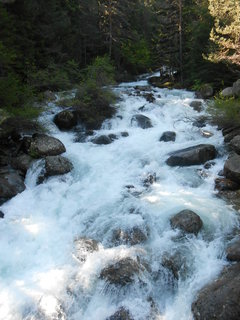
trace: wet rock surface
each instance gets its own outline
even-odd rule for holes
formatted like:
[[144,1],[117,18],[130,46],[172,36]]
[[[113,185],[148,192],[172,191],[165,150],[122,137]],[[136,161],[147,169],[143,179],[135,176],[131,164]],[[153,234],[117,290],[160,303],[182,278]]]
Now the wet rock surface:
[[76,113],[75,113],[71,110],[64,110],[57,114],[54,118],[54,122],[60,130],[69,130],[73,128],[73,127],[77,125],[77,117]]
[[240,135],[236,135],[230,142],[230,146],[233,150],[234,151],[238,154],[240,154]]
[[160,138],[159,142],[160,141],[166,142],[173,141],[173,143],[176,139],[176,133],[172,131],[167,131],[165,132],[164,132]]
[[239,189],[240,187],[240,185],[237,183],[229,179],[223,178],[217,178],[215,181],[215,189],[219,190],[220,191],[234,191]]
[[227,247],[226,252],[226,256],[229,261],[233,261],[240,262],[240,238],[237,239],[233,241],[235,242],[233,242]]
[[11,160],[11,165],[14,169],[19,170],[20,170],[23,175],[26,175],[27,171],[31,166],[34,160],[33,158],[26,154],[23,154],[16,157],[13,157]]
[[143,115],[137,114],[138,115],[134,115],[131,120],[131,124],[132,124],[136,123],[138,127],[142,128],[143,129],[147,129],[153,127],[152,123],[151,122],[150,118],[147,117]]
[[125,286],[132,283],[134,281],[134,277],[139,274],[140,270],[141,272],[141,267],[138,262],[130,258],[125,258],[111,265],[110,265],[101,271],[100,278],[106,280],[108,283],[116,285]]
[[5,173],[3,172],[0,173],[0,204],[4,203],[5,202],[15,196],[19,193],[23,192],[25,189],[24,179],[16,172],[10,172],[6,171]]
[[218,278],[218,279],[207,285],[200,291],[195,302],[194,301],[192,305],[192,309],[193,315],[195,320],[238,320],[240,317],[240,262],[234,265],[226,268],[222,274]]
[[83,237],[81,237],[74,240],[74,247],[75,245],[74,256],[80,261],[85,261],[88,253],[92,253],[99,250],[99,245],[97,241],[96,240]]
[[106,319],[107,320],[134,320],[131,315],[129,311],[122,307],[111,316]]
[[133,227],[132,229],[124,230],[120,229],[114,230],[112,239],[113,243],[118,244],[116,245],[123,244],[127,244],[134,245],[138,244],[143,243],[147,240],[147,233],[138,227]]
[[28,150],[28,154],[34,158],[40,158],[46,156],[55,156],[63,153],[66,151],[65,147],[61,141],[53,137],[43,134],[34,134],[30,140],[30,144]]
[[62,156],[47,156],[45,162],[45,167],[46,173],[45,175],[46,177],[50,176],[61,175],[65,174],[69,172],[73,169],[73,166],[71,162],[66,158]]
[[166,163],[170,166],[186,166],[203,164],[209,160],[211,160],[215,158],[217,154],[217,152],[214,146],[209,144],[203,144],[199,145],[180,150],[173,152],[167,160]]
[[202,102],[200,101],[195,100],[190,103],[190,107],[191,107],[196,111],[201,112],[203,109]]
[[200,217],[194,212],[190,210],[182,210],[182,211],[175,215],[170,219],[170,223],[173,229],[177,228],[187,233],[192,233],[196,235],[198,234],[198,233],[201,229],[203,225],[203,223]]
[[111,144],[113,140],[108,136],[106,135],[102,135],[98,137],[97,137],[92,140],[93,143],[99,145],[104,145]]
[[239,184],[240,184],[240,156],[236,154],[235,154],[231,156],[230,157],[225,163],[224,168],[224,173],[227,178],[234,181]]

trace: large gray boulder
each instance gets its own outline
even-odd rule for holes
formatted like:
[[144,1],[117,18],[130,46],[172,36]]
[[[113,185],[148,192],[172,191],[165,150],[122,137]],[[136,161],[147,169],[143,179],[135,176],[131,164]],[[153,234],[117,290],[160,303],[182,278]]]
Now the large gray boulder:
[[61,141],[53,137],[49,136],[45,134],[34,134],[31,139],[30,142],[27,152],[28,152],[28,154],[34,158],[39,158],[47,156],[55,156],[63,153],[66,151],[65,147]]
[[16,172],[4,172],[0,174],[0,205],[6,201],[17,195],[19,193],[23,192],[25,189],[24,179]]
[[212,86],[208,84],[204,84],[206,85],[203,85],[199,92],[200,92],[200,94],[203,99],[207,99],[213,96],[214,91]]
[[233,87],[228,87],[224,89],[221,91],[221,96],[225,97],[227,97],[225,98],[230,97],[234,95],[233,91]]
[[238,97],[240,97],[240,79],[237,80],[237,81],[233,83],[233,94]]
[[147,117],[143,115],[139,114],[135,115],[134,115],[131,120],[131,124],[132,124],[136,123],[138,127],[143,128],[141,129],[145,129],[153,127],[153,126],[150,119]]
[[71,129],[75,126],[77,125],[77,114],[74,112],[70,110],[65,110],[55,115],[53,122],[54,120],[54,122],[60,130],[67,130]]
[[192,305],[192,309],[193,315],[195,320],[240,320],[240,262],[225,269],[223,273],[218,277],[218,279],[207,285],[200,291],[195,302],[194,301]]
[[236,182],[239,184],[240,184],[240,156],[236,154],[235,154],[229,158],[225,163],[224,168],[224,173],[227,178]]
[[45,162],[45,171],[46,169],[45,177],[58,175],[62,175],[67,173],[71,171],[73,167],[72,163],[67,158],[57,155],[59,156],[47,156]]
[[130,258],[124,258],[119,261],[105,268],[101,271],[100,278],[106,280],[108,283],[121,286],[124,286],[132,283],[134,280],[135,275],[138,275],[141,269],[141,266],[134,260]]
[[211,160],[215,158],[217,154],[217,152],[214,146],[209,144],[201,144],[199,145],[180,150],[173,152],[167,160],[166,163],[170,166],[186,166],[204,164],[206,161]]
[[201,229],[203,225],[203,223],[200,217],[194,212],[190,210],[182,210],[182,211],[175,215],[170,219],[170,223],[173,229],[177,228],[187,233],[192,233],[196,235],[198,234],[198,233]]
[[240,154],[240,135],[236,135],[230,142],[230,147],[238,154]]
[[113,315],[107,318],[107,320],[133,320],[132,316],[131,316],[129,311],[122,307],[120,309],[116,311]]

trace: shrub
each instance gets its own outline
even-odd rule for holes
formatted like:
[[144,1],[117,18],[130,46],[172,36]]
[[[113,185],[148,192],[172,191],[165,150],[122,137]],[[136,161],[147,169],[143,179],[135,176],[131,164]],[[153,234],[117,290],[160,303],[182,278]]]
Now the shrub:
[[214,119],[215,120],[213,121],[222,126],[227,126],[240,125],[240,99],[235,99],[234,97],[230,98],[224,98],[220,96],[214,98],[214,100],[209,103],[209,111],[212,115]]

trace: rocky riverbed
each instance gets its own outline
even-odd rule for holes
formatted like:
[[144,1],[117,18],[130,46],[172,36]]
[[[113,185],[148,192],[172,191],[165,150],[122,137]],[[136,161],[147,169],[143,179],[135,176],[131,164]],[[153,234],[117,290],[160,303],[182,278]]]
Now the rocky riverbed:
[[46,133],[36,124],[7,119],[0,126],[0,202],[1,253],[0,278],[0,315],[9,320],[32,319],[134,320],[161,319],[172,320],[201,319],[239,319],[239,263],[240,259],[238,221],[240,178],[240,127],[229,127],[222,130],[209,123],[204,100],[195,98],[194,93],[182,90],[156,88],[156,77],[152,80],[144,79],[131,83],[123,83],[113,88],[120,98],[115,107],[115,115],[96,127],[89,129],[89,123],[79,114],[50,102],[39,120]]

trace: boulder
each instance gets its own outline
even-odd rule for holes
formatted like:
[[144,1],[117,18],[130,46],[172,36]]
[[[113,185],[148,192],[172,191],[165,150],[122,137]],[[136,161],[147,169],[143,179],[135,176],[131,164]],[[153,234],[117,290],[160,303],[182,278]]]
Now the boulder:
[[65,110],[55,115],[53,122],[54,120],[54,122],[60,130],[67,130],[71,129],[75,126],[77,125],[77,114],[70,110]]
[[233,91],[233,87],[228,87],[224,89],[221,91],[221,96],[225,97],[227,97],[225,98],[230,97],[234,95]]
[[74,256],[80,261],[85,261],[88,253],[92,253],[99,250],[99,246],[97,241],[96,240],[83,237],[81,237],[74,240],[75,249]]
[[225,162],[224,167],[224,173],[227,178],[234,181],[239,184],[240,184],[240,156],[236,154],[235,154],[232,156]]
[[106,145],[112,143],[112,139],[108,136],[106,135],[102,135],[97,137],[93,139],[92,138],[92,143],[100,145]]
[[132,283],[134,280],[134,276],[140,273],[141,267],[136,261],[128,257],[129,258],[124,258],[120,260],[114,264],[112,264],[101,271],[100,278],[106,280],[108,283],[121,286],[125,286]]
[[143,128],[141,129],[145,129],[153,127],[150,119],[147,117],[143,115],[137,114],[138,115],[134,115],[131,120],[131,124],[136,123],[138,127]]
[[129,133],[127,132],[121,132],[121,136],[124,137],[128,137],[129,135]]
[[14,169],[19,170],[24,174],[22,175],[26,175],[27,171],[31,166],[33,162],[33,161],[32,157],[26,154],[22,154],[21,156],[15,157],[11,159],[11,165]]
[[217,195],[219,197],[223,199],[228,203],[232,205],[235,210],[240,212],[240,190],[232,191],[226,190],[228,191],[219,191]]
[[200,291],[198,295],[196,300],[192,303],[192,309],[193,315],[195,320],[240,320],[240,262],[225,269],[218,279],[207,285],[202,289]]
[[238,154],[240,154],[240,135],[236,135],[230,142],[230,147]]
[[193,120],[193,126],[200,128],[205,127],[206,125],[206,121],[207,123],[208,118],[204,116],[200,116],[202,117],[198,117],[194,122]]
[[0,212],[0,219],[3,219],[4,218],[4,214],[1,210]]
[[171,141],[175,141],[176,137],[176,133],[172,131],[167,131],[165,132],[164,132],[160,138],[159,142],[160,141],[168,142]]
[[199,92],[203,99],[207,99],[213,96],[214,91],[212,86],[208,84],[204,84],[206,85],[203,85]]
[[240,97],[240,79],[237,80],[237,81],[233,83],[233,93],[236,97]]
[[166,163],[170,166],[183,166],[196,165],[203,164],[209,160],[211,160],[215,158],[217,154],[217,152],[214,146],[209,144],[201,144],[199,145],[180,150],[174,152],[169,155],[171,156],[167,159]]
[[196,111],[201,112],[203,109],[202,102],[200,101],[195,100],[190,103],[190,107],[191,107]]
[[6,172],[0,174],[0,204],[1,204],[15,196],[19,193],[23,192],[25,189],[24,179],[16,172]]
[[34,158],[39,158],[47,156],[55,156],[63,153],[66,151],[65,147],[61,141],[53,137],[49,136],[45,134],[34,134],[29,142],[30,142],[30,144],[28,150],[28,154]]
[[111,316],[106,319],[107,320],[133,320],[132,316],[131,316],[129,311],[122,307]]
[[177,228],[187,233],[192,233],[196,235],[197,235],[203,225],[203,223],[201,219],[197,214],[190,210],[182,210],[182,211],[175,215],[170,219],[170,223],[173,229]]
[[145,232],[141,229],[138,227],[133,227],[132,229],[124,230],[120,229],[114,230],[112,240],[115,244],[119,245],[120,244],[127,244],[134,245],[142,243],[146,241],[147,239],[147,237],[146,232]]
[[46,169],[45,177],[59,175],[65,174],[69,172],[73,169],[73,166],[71,162],[66,158],[58,155],[59,156],[47,156],[45,162],[45,171]]
[[236,240],[231,244],[227,247],[226,252],[226,256],[229,261],[235,261],[240,262],[240,240],[239,238]]
[[229,179],[225,178],[217,178],[215,181],[215,189],[219,190],[220,191],[229,191],[227,190],[234,191],[240,189],[240,185],[237,183]]

